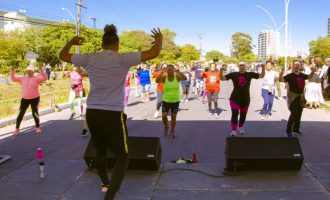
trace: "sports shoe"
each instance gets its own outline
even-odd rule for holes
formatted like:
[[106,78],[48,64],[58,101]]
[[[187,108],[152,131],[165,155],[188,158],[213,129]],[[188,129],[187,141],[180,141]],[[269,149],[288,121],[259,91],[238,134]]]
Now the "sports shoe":
[[20,131],[17,127],[13,132],[13,135],[18,135]]
[[155,119],[159,117],[159,111],[155,111],[154,116]]
[[220,118],[220,114],[214,114],[216,119],[219,119]]
[[290,131],[286,131],[287,136],[290,138],[292,137],[292,132]]
[[186,98],[184,103],[186,103],[190,100],[187,99]]
[[208,115],[208,118],[211,118],[213,115],[214,114],[210,112]]
[[266,115],[261,115],[261,120],[265,120],[266,119]]
[[236,137],[237,135],[236,136],[236,132],[237,131],[233,130],[232,131],[230,134],[231,137]]
[[298,136],[302,136],[303,135],[301,131],[300,133],[299,129],[298,131],[293,131],[293,134],[296,134]]
[[243,128],[241,127],[239,127],[237,132],[242,135],[246,133],[245,132]]
[[35,128],[36,134],[40,134],[42,132],[40,127],[37,127]]
[[69,120],[73,120],[75,115],[75,113],[72,113],[70,116]]
[[83,137],[87,136],[88,131],[85,129],[83,129],[81,135]]
[[109,187],[109,185],[103,184],[101,186],[101,191],[103,192],[107,192],[107,191]]
[[266,119],[272,119],[272,116],[270,115],[266,115]]
[[277,98],[279,99],[277,100],[284,100],[282,96]]
[[182,98],[180,102],[183,103],[186,101]]

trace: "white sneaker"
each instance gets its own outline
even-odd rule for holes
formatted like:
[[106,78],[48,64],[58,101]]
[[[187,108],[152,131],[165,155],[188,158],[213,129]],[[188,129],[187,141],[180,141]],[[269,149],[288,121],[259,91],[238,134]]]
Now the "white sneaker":
[[187,99],[186,98],[184,103],[186,103],[190,100]]
[[109,186],[104,184],[101,185],[101,191],[104,192],[102,193],[107,192]]
[[277,99],[279,100],[283,100],[283,97],[282,96]]
[[181,103],[184,103],[186,101],[183,99],[181,99]]
[[237,135],[236,136],[236,132],[237,131],[233,130],[232,131],[230,134],[231,137],[236,137]]
[[154,117],[155,119],[159,117],[159,111],[157,111],[154,113]]
[[265,120],[266,119],[266,115],[261,115],[261,120]]
[[208,118],[211,118],[213,115],[214,114],[210,112],[208,115]]
[[266,115],[267,120],[268,119],[272,119],[272,116],[270,115]]
[[243,128],[241,127],[238,128],[238,133],[242,135],[246,133],[245,132]]

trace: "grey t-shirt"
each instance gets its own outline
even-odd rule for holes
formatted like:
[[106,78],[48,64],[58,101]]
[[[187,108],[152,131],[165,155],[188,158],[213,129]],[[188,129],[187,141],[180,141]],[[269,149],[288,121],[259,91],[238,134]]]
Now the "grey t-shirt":
[[104,51],[96,53],[78,54],[74,54],[71,59],[72,63],[78,66],[84,67],[86,70],[90,80],[90,92],[87,99],[87,109],[97,109],[115,111],[124,111],[124,85],[125,79],[129,69],[133,66],[139,64],[141,61],[141,52],[129,53],[119,53],[109,50],[104,50]]

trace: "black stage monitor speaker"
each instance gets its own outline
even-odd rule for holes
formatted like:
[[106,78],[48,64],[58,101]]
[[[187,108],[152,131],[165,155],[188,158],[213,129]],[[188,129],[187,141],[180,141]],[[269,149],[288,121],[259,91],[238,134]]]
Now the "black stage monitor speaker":
[[276,137],[226,137],[226,147],[225,151],[226,159],[226,166],[225,171],[252,170],[300,170],[304,159],[303,154],[301,150],[298,138]]
[[[154,171],[158,170],[160,166],[162,153],[160,141],[159,137],[128,137],[129,159],[128,169],[133,170],[149,170]],[[91,138],[85,151],[84,158],[86,163],[89,168],[95,168],[95,160],[96,154],[94,146]],[[108,168],[113,168],[115,163],[115,158],[112,152],[109,149],[107,153]]]

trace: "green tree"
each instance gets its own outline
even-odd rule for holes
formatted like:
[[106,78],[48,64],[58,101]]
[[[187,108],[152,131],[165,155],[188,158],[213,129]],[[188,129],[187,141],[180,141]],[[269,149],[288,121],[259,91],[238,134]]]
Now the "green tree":
[[212,51],[207,52],[205,56],[205,59],[209,61],[216,61],[223,60],[224,56],[225,58],[224,54],[219,51],[215,50],[210,50]]
[[17,66],[18,70],[21,70],[27,66],[29,62],[26,58],[26,54],[28,47],[27,42],[22,36],[22,31],[17,31],[5,32],[1,31],[0,34],[0,65],[1,63],[3,69],[7,67],[7,69],[10,65],[14,65]]
[[[50,63],[50,65],[55,66],[61,63],[59,59],[58,55],[61,50],[68,41],[75,36],[75,26],[70,23],[59,23],[58,26],[48,26],[43,28],[40,33],[41,43],[36,47],[36,52],[39,56],[37,61],[41,63]],[[81,53],[94,52],[101,50],[101,43],[102,33],[101,31],[85,27],[86,26],[81,26],[81,37],[85,38],[85,42],[81,47]],[[73,52],[76,50],[72,47],[71,51]]]
[[310,55],[314,57],[318,57],[322,59],[322,61],[326,58],[330,57],[330,35],[329,35],[325,37],[319,37],[318,39],[314,40],[309,43],[310,49]]
[[152,37],[148,34],[143,31],[123,31],[121,35],[119,36],[120,40],[120,47],[119,51],[122,52],[129,52],[142,51],[147,49],[151,47],[152,39]]
[[190,63],[190,61],[194,60],[198,60],[199,56],[200,58],[200,53],[194,45],[190,44],[186,44],[182,46],[181,45],[180,49],[178,61],[185,63]]
[[[231,53],[233,58],[240,60],[244,58],[244,56],[251,54],[253,54],[253,52],[252,51],[254,46],[252,44],[252,38],[249,34],[241,32],[237,32],[233,34],[231,40],[232,40]],[[249,57],[248,55],[247,57]]]
[[258,61],[258,57],[254,54],[251,52],[251,53],[243,55],[241,58],[241,60],[246,61],[248,63],[250,63]]

